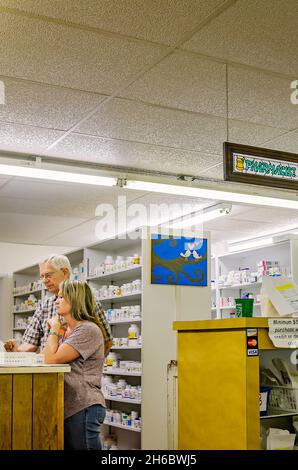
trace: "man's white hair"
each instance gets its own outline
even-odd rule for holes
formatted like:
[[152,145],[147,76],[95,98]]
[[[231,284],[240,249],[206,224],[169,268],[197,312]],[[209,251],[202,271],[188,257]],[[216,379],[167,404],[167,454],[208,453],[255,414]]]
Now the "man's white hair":
[[53,267],[55,270],[59,270],[63,268],[67,268],[69,271],[69,275],[70,273],[71,275],[72,271],[71,265],[69,259],[64,255],[60,255],[54,254],[49,256],[39,263],[41,264],[50,263]]

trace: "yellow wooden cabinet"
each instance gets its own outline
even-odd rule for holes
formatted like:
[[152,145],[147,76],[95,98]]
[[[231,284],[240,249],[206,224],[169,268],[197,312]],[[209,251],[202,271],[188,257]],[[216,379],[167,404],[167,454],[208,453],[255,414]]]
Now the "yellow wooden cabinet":
[[268,318],[239,318],[234,319],[174,322],[174,328],[178,333],[178,449],[190,449],[205,450],[210,449],[225,450],[235,450],[260,449],[259,385],[259,356],[247,356],[247,329],[257,328],[258,334],[259,350],[275,349],[268,335]]

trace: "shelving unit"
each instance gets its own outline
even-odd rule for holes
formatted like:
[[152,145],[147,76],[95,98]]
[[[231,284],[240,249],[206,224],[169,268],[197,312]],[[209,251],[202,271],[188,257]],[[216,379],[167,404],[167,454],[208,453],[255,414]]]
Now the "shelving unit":
[[[142,253],[142,243],[141,239],[135,240],[128,238],[125,240],[107,240],[84,249],[87,277],[87,281],[96,292],[103,286],[116,285],[120,287],[137,279],[142,279],[142,267],[140,263],[128,267],[123,269],[109,270],[109,272],[98,275],[89,275],[100,270],[107,256],[112,256],[114,260],[119,256],[123,256],[124,260],[128,257],[133,256],[136,252],[140,257]],[[141,429],[135,428],[112,422],[105,422],[102,433],[106,436],[109,434],[115,434],[117,439],[117,446],[121,449],[141,449],[141,440],[142,434]],[[98,297],[104,309],[119,309],[124,306],[132,306],[139,305],[142,314],[142,291],[130,293],[131,294],[107,297]],[[106,395],[107,408],[129,414],[132,410],[138,413],[138,417],[142,417],[142,401],[128,399],[124,399],[118,396],[114,396]],[[103,375],[113,376],[116,384],[117,378],[122,377],[129,384],[134,386],[142,384],[142,372],[127,372],[124,370],[113,368],[115,369],[103,371]],[[135,319],[126,319],[113,321],[109,322],[112,329],[112,333],[115,338],[120,338],[127,337],[128,333],[128,328],[131,323],[138,323],[141,335],[142,318]],[[137,345],[133,347],[125,346],[113,346],[111,350],[121,354],[121,360],[130,360],[142,362],[142,346]]]
[[[298,280],[298,238],[294,235],[290,235],[286,240],[277,240],[272,246],[253,248],[240,252],[230,253],[214,256],[212,260],[212,278],[214,281],[214,286],[212,290],[212,303],[211,316],[213,319],[218,318],[230,318],[230,314],[235,312],[235,306],[220,306],[220,299],[222,296],[235,298],[236,296],[241,297],[243,292],[252,292],[255,299],[260,290],[262,285],[261,281],[240,284],[228,285],[221,285],[219,281],[220,276],[226,275],[230,271],[244,270],[248,268],[252,272],[257,272],[257,263],[262,260],[278,261],[282,270],[285,272],[297,282]],[[261,316],[260,303],[255,300],[253,316]]]

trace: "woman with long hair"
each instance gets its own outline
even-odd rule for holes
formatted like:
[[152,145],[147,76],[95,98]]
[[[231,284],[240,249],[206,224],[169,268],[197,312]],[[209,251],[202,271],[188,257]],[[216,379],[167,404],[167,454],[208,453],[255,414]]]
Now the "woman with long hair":
[[[56,303],[57,315],[48,322],[50,330],[44,350],[45,362],[58,364],[69,363],[71,367],[71,372],[65,374],[64,395],[64,423],[65,449],[74,450],[101,450],[100,427],[105,417],[105,403],[101,388],[101,382],[104,359],[104,339],[101,329],[102,325],[99,317],[96,312],[96,306],[93,294],[87,283],[83,282],[66,280],[60,284],[60,288]],[[66,328],[61,334],[61,328],[64,324]]]

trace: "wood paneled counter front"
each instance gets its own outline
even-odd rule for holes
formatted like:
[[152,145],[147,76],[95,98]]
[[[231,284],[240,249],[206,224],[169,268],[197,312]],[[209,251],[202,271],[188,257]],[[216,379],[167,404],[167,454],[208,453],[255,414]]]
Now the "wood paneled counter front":
[[71,371],[70,365],[43,365],[45,366],[19,367],[12,367],[0,366],[0,450],[63,450],[64,432],[64,374]]

